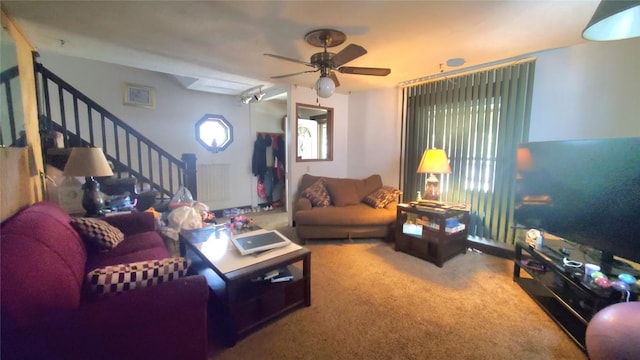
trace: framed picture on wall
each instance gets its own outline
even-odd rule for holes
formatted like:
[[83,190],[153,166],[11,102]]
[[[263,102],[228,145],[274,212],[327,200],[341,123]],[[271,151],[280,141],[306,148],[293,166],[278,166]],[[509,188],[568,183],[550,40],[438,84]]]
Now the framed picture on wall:
[[143,107],[152,109],[155,108],[155,90],[153,87],[135,84],[127,83],[123,83],[123,104],[132,106]]

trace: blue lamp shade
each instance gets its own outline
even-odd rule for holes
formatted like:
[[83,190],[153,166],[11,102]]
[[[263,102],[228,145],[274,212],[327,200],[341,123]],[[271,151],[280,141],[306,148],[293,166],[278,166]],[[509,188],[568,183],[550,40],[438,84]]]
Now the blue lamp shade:
[[334,93],[335,89],[335,85],[334,81],[330,78],[326,76],[321,76],[316,83],[316,87],[317,95],[320,97],[324,98],[328,98]]
[[621,40],[640,36],[640,1],[630,0],[602,0],[590,21],[582,33],[583,39],[598,41]]

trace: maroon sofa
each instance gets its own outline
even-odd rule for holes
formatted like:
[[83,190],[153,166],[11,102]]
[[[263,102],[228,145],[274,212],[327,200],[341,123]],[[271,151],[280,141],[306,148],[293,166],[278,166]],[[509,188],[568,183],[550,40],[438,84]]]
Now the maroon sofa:
[[1,275],[1,356],[3,360],[16,359],[207,359],[207,315],[208,287],[203,276],[187,276],[153,286],[139,288],[114,295],[98,297],[91,293],[85,279],[88,271],[104,266],[171,257],[162,239],[156,231],[153,216],[149,213],[134,213],[103,218],[121,230],[126,237],[117,247],[107,252],[98,252],[88,248],[70,223],[70,217],[58,205],[42,202],[26,208],[2,223],[0,229]]

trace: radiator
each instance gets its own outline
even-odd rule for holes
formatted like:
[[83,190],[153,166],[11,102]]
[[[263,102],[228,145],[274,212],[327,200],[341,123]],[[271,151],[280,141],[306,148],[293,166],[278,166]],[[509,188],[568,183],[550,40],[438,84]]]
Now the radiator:
[[198,201],[209,204],[214,202],[230,200],[231,191],[230,188],[230,164],[199,164],[197,170],[198,194]]

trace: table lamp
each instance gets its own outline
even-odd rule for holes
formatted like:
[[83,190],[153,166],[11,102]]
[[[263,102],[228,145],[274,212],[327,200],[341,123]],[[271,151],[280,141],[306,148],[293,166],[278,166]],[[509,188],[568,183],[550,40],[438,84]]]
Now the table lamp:
[[93,177],[112,176],[113,173],[101,148],[77,147],[72,149],[69,157],[63,171],[63,176],[85,176],[85,182],[82,188],[83,192],[82,205],[86,212],[84,216],[89,217],[97,217],[103,215],[102,210],[104,206],[104,200],[101,192],[99,183]]
[[441,149],[426,149],[417,170],[418,173],[430,173],[429,177],[427,178],[425,191],[421,198],[427,200],[431,200],[438,201],[440,196],[439,181],[435,174],[451,173],[451,169],[445,151]]

